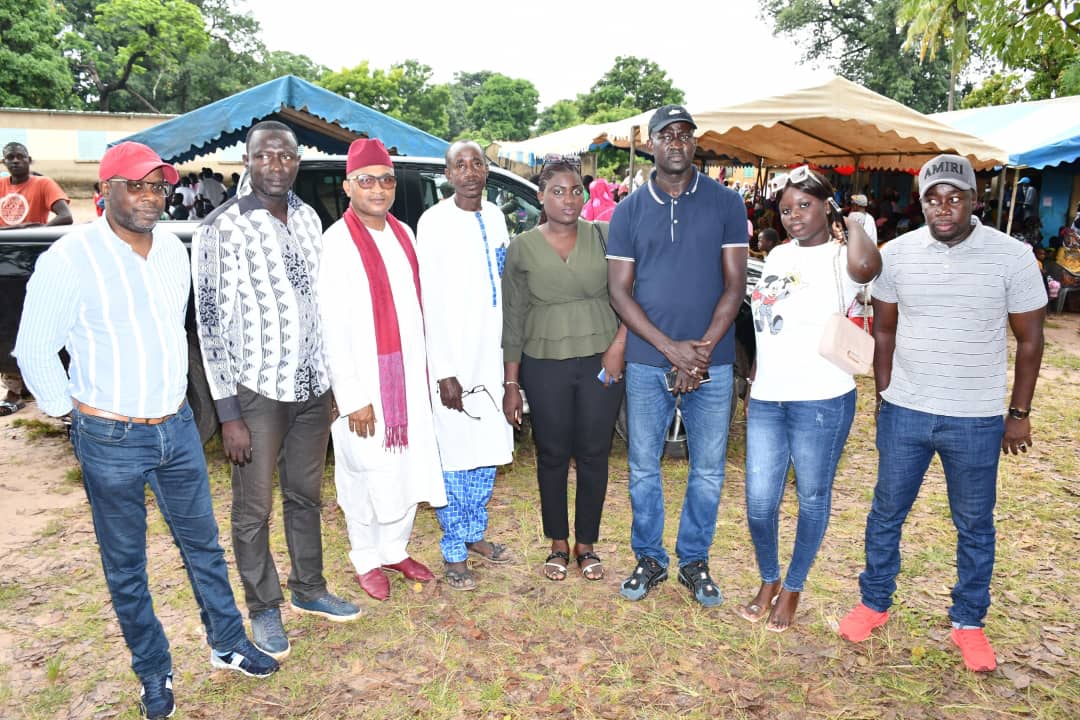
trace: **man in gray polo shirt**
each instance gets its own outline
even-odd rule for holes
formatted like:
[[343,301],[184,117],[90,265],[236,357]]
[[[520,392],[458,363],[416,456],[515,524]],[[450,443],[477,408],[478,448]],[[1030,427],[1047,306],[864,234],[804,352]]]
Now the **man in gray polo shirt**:
[[[963,157],[941,154],[920,170],[919,189],[926,225],[891,242],[881,251],[884,269],[873,288],[876,387],[878,393],[877,446],[879,454],[878,479],[865,533],[866,570],[859,576],[862,602],[841,620],[838,632],[848,640],[859,643],[887,621],[900,565],[899,545],[903,523],[916,497],[932,457],[937,452],[944,469],[952,518],[957,531],[957,582],[952,592],[952,637],[970,670],[982,672],[996,668],[995,654],[982,632],[983,620],[990,603],[989,586],[995,558],[994,512],[998,453],[1023,453],[1031,444],[1029,414],[1043,349],[1043,317],[1047,298],[1034,257],[1026,245],[980,223],[972,214],[976,179],[970,163]],[[1014,382],[1007,415],[1003,413],[1006,390],[1007,351],[1006,320],[1017,341]]]

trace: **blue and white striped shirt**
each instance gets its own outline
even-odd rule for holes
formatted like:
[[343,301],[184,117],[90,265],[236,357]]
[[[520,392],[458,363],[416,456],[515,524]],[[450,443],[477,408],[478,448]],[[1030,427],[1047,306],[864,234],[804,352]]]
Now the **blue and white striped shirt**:
[[[72,409],[72,398],[95,408],[130,417],[161,417],[175,412],[185,396],[188,354],[184,322],[190,287],[189,259],[179,238],[159,226],[154,229],[152,246],[145,260],[113,232],[104,217],[64,236],[39,258],[30,280],[14,352],[24,379],[44,413],[60,417]],[[68,378],[57,354],[63,346],[71,357]]]

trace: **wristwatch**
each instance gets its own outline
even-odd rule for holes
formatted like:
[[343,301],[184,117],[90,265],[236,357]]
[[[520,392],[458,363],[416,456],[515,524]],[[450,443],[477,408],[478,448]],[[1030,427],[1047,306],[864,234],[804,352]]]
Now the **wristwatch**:
[[1021,410],[1011,406],[1008,410],[1009,417],[1015,419],[1020,420],[1028,418],[1030,414],[1030,409],[1026,410]]

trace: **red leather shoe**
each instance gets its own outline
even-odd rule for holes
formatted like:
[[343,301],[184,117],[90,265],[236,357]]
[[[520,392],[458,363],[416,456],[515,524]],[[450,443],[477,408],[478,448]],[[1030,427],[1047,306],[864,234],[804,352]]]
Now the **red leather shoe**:
[[398,563],[381,566],[383,570],[397,572],[401,574],[409,580],[421,582],[428,582],[433,581],[435,577],[428,567],[410,557],[407,557]]
[[383,601],[388,600],[390,595],[390,590],[389,581],[385,574],[381,568],[375,568],[367,572],[356,576],[360,586],[368,595],[376,600]]

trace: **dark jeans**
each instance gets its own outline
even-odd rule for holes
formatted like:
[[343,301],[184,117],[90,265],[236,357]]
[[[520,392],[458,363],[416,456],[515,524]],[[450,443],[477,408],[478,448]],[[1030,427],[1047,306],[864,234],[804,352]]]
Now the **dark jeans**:
[[321,529],[321,490],[330,430],[330,393],[302,402],[278,402],[240,386],[238,392],[242,416],[251,433],[252,461],[242,467],[233,466],[232,536],[235,555],[244,590],[249,617],[283,602],[279,578],[269,546],[269,519],[271,514],[273,476],[276,465],[282,496],[285,535],[292,566],[287,586],[302,600],[313,600],[327,592],[323,571]]
[[161,424],[152,426],[99,418],[74,411],[71,438],[81,468],[107,584],[120,627],[132,655],[132,668],[139,677],[171,672],[170,645],[154,612],[146,572],[146,527],[145,486],[149,484],[182,557],[211,647],[225,653],[245,639],[243,620],[235,604],[211,501],[204,453],[190,407],[185,403],[174,417]]
[[581,544],[594,544],[597,540],[608,480],[608,460],[615,421],[624,395],[624,385],[621,381],[606,387],[596,378],[602,367],[600,355],[560,360],[548,360],[522,356],[521,382],[528,395],[534,438],[537,450],[537,471],[544,531],[547,537],[563,541],[569,538],[567,487],[571,456],[576,462],[575,540]]
[[889,609],[896,586],[895,579],[901,567],[900,542],[903,524],[916,498],[933,455],[937,453],[943,466],[952,521],[957,530],[956,561],[958,580],[952,591],[951,620],[964,625],[980,627],[990,603],[989,589],[995,558],[994,508],[996,503],[996,478],[1004,425],[1003,416],[977,417],[954,417],[930,414],[901,407],[887,402],[882,403],[877,423],[878,476],[865,533],[866,569],[859,577],[863,603],[871,609],[881,612]]

